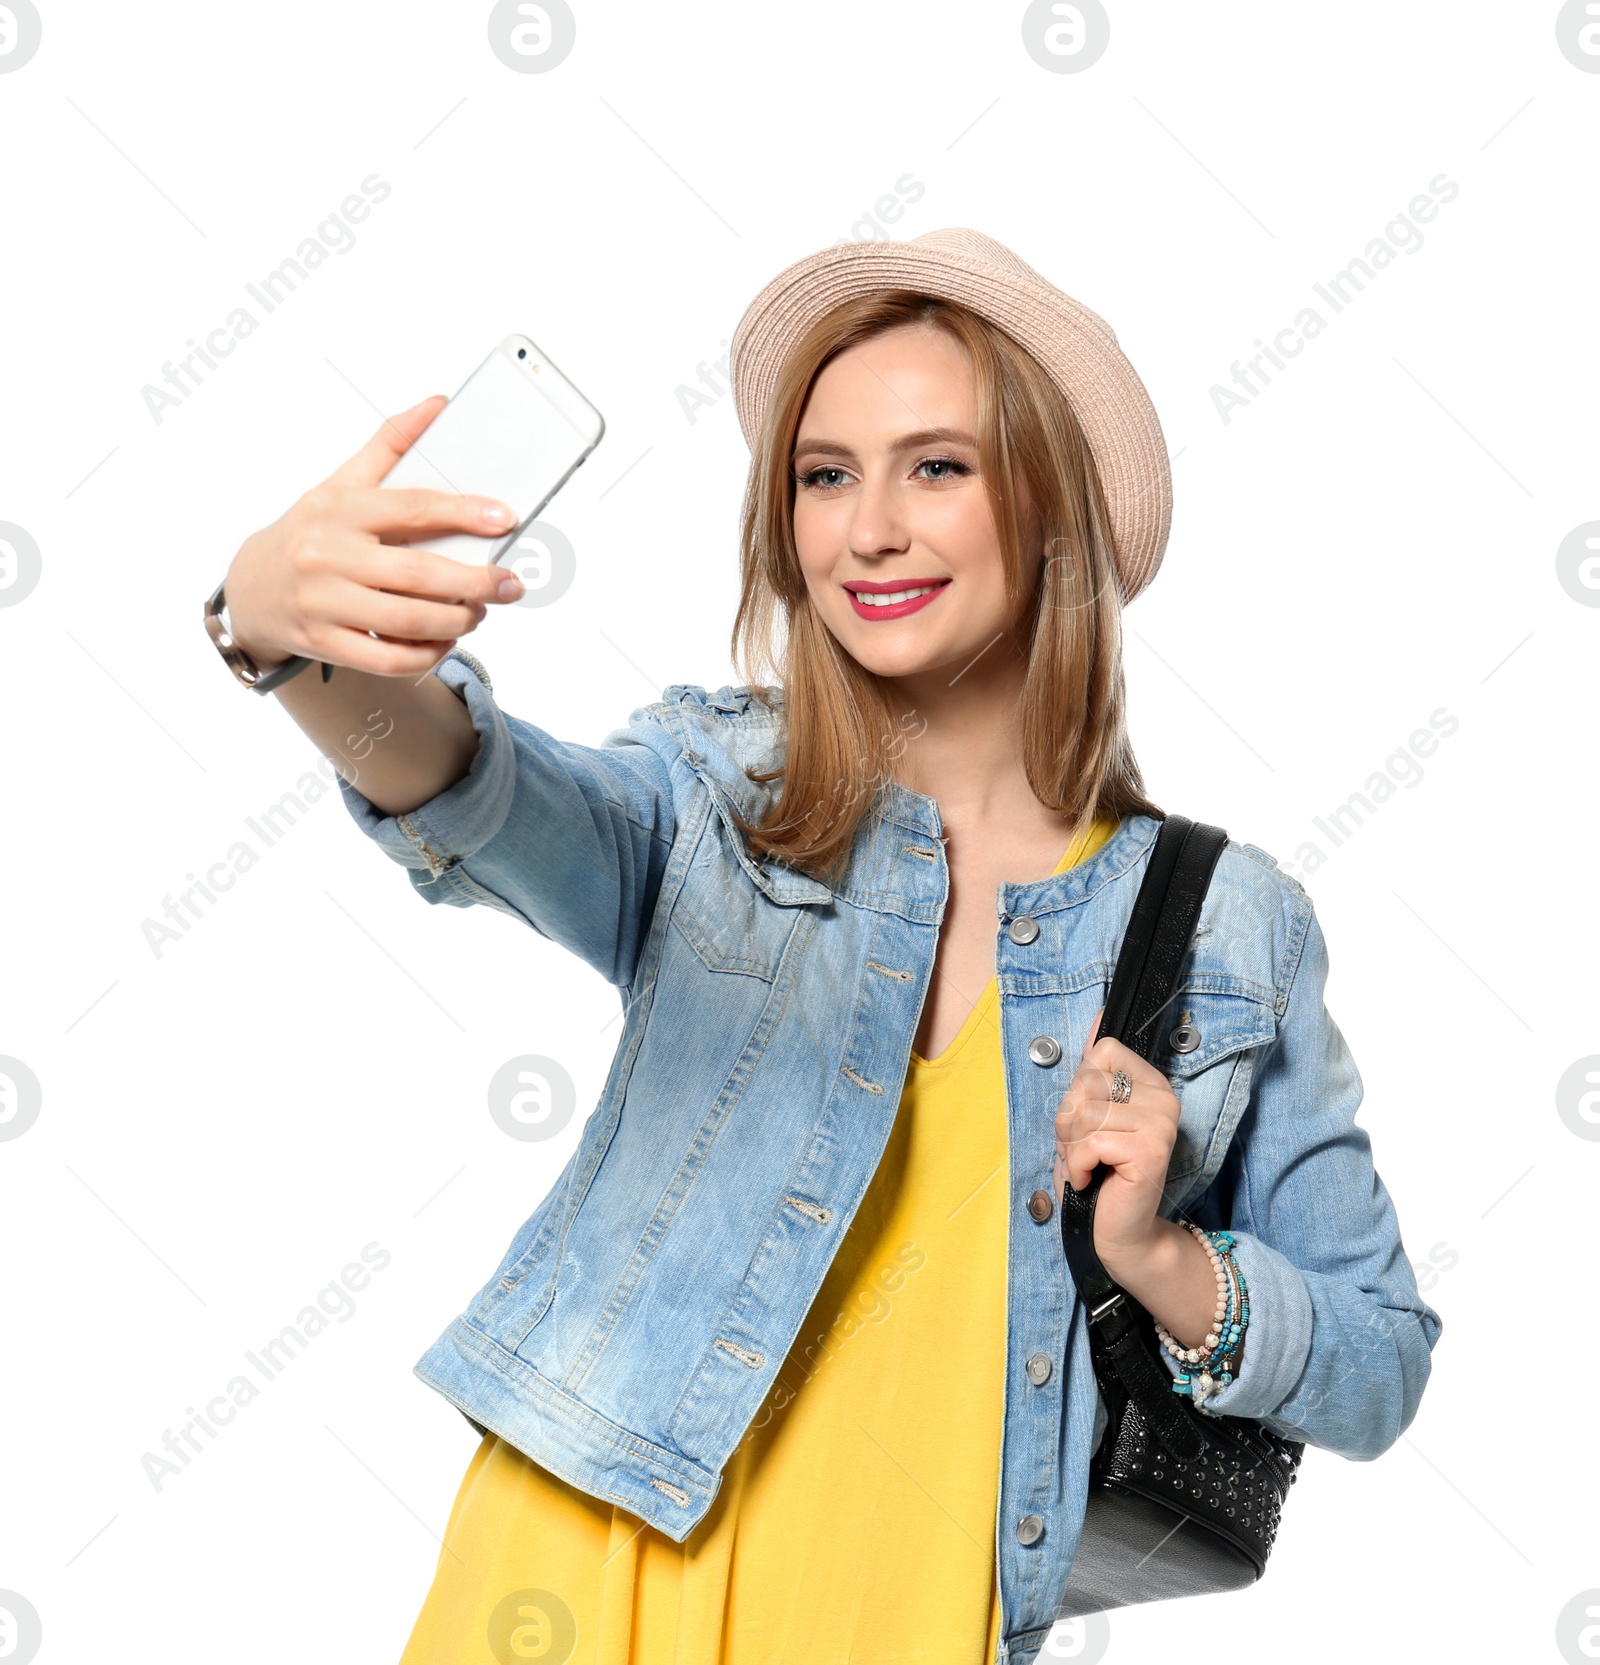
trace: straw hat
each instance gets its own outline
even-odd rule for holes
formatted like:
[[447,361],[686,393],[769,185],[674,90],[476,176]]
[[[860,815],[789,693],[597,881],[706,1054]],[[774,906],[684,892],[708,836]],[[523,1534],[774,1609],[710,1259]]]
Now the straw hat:
[[1046,281],[1006,246],[974,230],[955,228],[930,232],[909,241],[875,240],[831,246],[789,265],[748,306],[732,340],[730,366],[737,411],[746,440],[754,450],[780,367],[811,326],[833,307],[875,290],[905,289],[959,302],[1006,331],[1038,361],[1070,401],[1097,462],[1115,540],[1121,598],[1125,605],[1151,581],[1161,560],[1170,530],[1172,503],[1170,467],[1161,426],[1148,393],[1103,318]]

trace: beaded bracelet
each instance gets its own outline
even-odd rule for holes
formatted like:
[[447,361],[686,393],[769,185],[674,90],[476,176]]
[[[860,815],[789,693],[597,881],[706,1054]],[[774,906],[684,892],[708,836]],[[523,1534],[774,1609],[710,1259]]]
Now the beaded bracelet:
[[[1211,1392],[1227,1385],[1234,1379],[1237,1361],[1249,1315],[1249,1305],[1244,1276],[1232,1252],[1233,1240],[1231,1234],[1219,1233],[1210,1236],[1208,1247],[1215,1249],[1214,1269],[1220,1264],[1227,1285],[1222,1303],[1222,1317],[1214,1322],[1212,1335],[1215,1339],[1196,1349],[1182,1349],[1182,1362],[1202,1364],[1198,1375],[1191,1371],[1184,1373],[1174,1382],[1174,1391],[1189,1394],[1200,1409]],[[1197,1231],[1196,1235],[1206,1242],[1205,1236]]]
[[1158,1321],[1154,1324],[1161,1344],[1181,1363],[1201,1366],[1198,1373],[1191,1371],[1179,1373],[1172,1383],[1173,1391],[1190,1396],[1197,1409],[1203,1409],[1205,1399],[1213,1392],[1231,1382],[1250,1313],[1246,1283],[1233,1252],[1235,1237],[1227,1230],[1208,1232],[1187,1219],[1178,1222],[1193,1234],[1208,1254],[1216,1281],[1218,1299],[1211,1328],[1200,1345],[1186,1348]]
[[1207,1251],[1218,1283],[1218,1305],[1210,1332],[1199,1346],[1187,1349],[1158,1324],[1162,1342],[1180,1363],[1201,1364],[1201,1371],[1179,1373],[1172,1385],[1174,1391],[1191,1396],[1199,1410],[1211,1392],[1233,1380],[1231,1365],[1240,1346],[1248,1310],[1243,1277],[1231,1252],[1233,1238],[1226,1233],[1207,1234],[1190,1222],[1183,1222]]

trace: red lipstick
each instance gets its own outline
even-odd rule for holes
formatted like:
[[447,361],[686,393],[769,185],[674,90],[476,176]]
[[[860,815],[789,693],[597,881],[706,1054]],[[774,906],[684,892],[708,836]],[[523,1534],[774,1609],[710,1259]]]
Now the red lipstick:
[[[879,581],[851,580],[842,586],[850,595],[853,610],[857,617],[875,622],[884,622],[908,616],[926,606],[943,593],[951,581],[943,576]],[[900,596],[904,599],[889,602],[863,600],[862,596]]]

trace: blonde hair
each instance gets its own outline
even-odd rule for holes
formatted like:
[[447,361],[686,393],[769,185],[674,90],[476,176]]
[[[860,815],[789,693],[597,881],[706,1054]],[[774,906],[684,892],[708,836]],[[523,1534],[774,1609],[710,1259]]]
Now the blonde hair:
[[[906,291],[884,291],[846,302],[819,320],[781,367],[751,463],[742,510],[740,600],[732,632],[734,660],[753,691],[773,697],[759,679],[769,676],[782,686],[786,755],[771,772],[749,771],[754,781],[782,780],[781,791],[758,824],[741,824],[750,849],[824,878],[843,868],[856,829],[904,749],[909,713],[897,714],[891,683],[866,670],[840,645],[813,606],[793,538],[793,448],[801,412],[816,376],[836,354],[884,331],[909,325],[941,329],[965,347],[975,370],[979,467],[991,500],[1008,593],[1028,660],[1018,719],[1026,777],[1040,802],[1084,820],[1163,813],[1147,799],[1127,734],[1115,550],[1097,469],[1071,405],[1037,361],[1001,328],[958,303]],[[1023,594],[1030,562],[1018,511],[1022,487],[1031,501],[1040,560],[1031,596]]]

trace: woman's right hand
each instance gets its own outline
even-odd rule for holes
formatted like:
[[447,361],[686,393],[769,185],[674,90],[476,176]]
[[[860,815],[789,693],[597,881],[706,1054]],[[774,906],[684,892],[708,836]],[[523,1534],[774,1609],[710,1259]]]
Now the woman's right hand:
[[459,637],[476,628],[490,604],[516,601],[524,592],[520,581],[502,565],[462,563],[420,547],[386,543],[395,534],[466,532],[482,535],[508,531],[515,523],[511,510],[497,500],[416,488],[381,488],[379,482],[448,402],[437,394],[384,424],[359,452],[295,503],[278,520],[250,536],[236,554],[223,580],[233,638],[263,672],[296,655],[381,676],[420,676],[438,664]]

